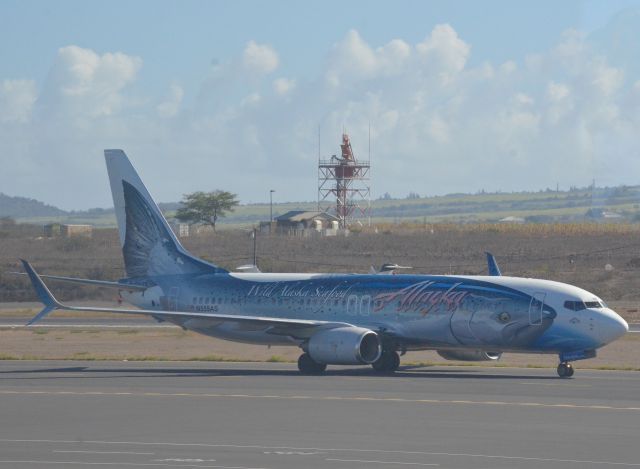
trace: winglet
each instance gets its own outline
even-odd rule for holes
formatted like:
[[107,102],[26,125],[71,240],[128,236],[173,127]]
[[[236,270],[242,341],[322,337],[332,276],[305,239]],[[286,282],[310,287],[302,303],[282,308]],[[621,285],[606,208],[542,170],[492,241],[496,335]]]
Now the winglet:
[[51,312],[58,309],[62,306],[53,295],[33,268],[26,260],[20,259],[40,300],[45,306],[38,314],[27,323],[27,326],[32,325],[48,315]]
[[487,259],[489,275],[492,276],[500,276],[502,275],[500,269],[494,256],[489,252],[485,252]]

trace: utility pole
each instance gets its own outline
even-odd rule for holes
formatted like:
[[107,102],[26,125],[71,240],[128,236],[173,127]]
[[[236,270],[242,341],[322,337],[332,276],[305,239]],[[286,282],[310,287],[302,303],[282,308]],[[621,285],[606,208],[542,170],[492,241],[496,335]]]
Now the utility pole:
[[252,235],[253,239],[253,265],[257,267],[257,239],[258,231],[256,227],[255,228],[254,226]]
[[276,191],[272,189],[270,191],[270,222],[273,223],[273,193]]

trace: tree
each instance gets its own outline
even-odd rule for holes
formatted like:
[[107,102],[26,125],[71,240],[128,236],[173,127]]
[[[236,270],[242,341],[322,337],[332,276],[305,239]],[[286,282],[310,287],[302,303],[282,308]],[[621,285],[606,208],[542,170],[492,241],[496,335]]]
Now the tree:
[[183,206],[178,209],[175,216],[179,220],[191,224],[199,223],[211,226],[215,232],[217,222],[219,218],[226,216],[227,212],[234,210],[234,207],[238,205],[237,195],[226,191],[217,190],[212,192],[204,192],[200,191],[185,195],[182,201]]

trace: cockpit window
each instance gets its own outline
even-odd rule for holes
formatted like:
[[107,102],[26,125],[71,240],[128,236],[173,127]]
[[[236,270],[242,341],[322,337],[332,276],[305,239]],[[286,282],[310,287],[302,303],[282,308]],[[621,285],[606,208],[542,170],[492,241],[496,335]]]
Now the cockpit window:
[[574,311],[579,311],[583,310],[587,308],[602,308],[605,306],[598,301],[590,301],[586,302],[580,301],[565,301],[564,306],[567,309]]
[[567,309],[574,311],[580,311],[586,309],[586,306],[584,302],[580,301],[565,301],[564,306]]

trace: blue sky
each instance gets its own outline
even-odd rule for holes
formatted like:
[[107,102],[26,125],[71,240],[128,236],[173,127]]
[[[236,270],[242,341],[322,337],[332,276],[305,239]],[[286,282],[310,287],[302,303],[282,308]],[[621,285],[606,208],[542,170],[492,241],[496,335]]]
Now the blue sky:
[[[221,188],[236,191],[244,202],[263,200],[273,185],[284,200],[314,200],[317,125],[321,124],[323,146],[336,152],[342,126],[351,131],[356,150],[364,150],[364,128],[373,123],[376,166],[385,178],[374,175],[374,192],[437,194],[460,191],[535,189],[546,186],[584,184],[595,175],[607,184],[634,183],[638,146],[631,137],[639,120],[634,91],[640,77],[632,54],[615,49],[617,35],[637,31],[640,24],[625,12],[638,12],[640,1],[480,1],[314,2],[284,1],[171,1],[97,2],[74,1],[3,1],[0,5],[0,159],[6,169],[0,176],[0,192],[38,198],[70,210],[111,204],[99,150],[101,146],[125,148],[159,201],[178,200],[184,192]],[[57,190],[62,180],[86,195]],[[435,169],[444,177],[429,178]]]

